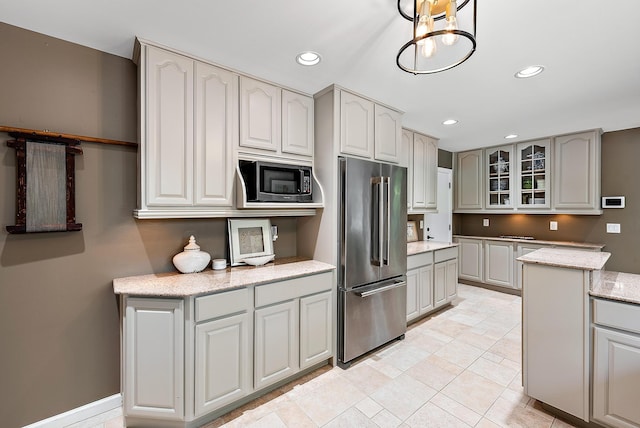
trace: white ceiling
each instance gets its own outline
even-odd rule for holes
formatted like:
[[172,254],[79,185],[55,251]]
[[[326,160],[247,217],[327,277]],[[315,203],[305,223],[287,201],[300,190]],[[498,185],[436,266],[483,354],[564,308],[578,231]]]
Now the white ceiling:
[[[478,0],[477,50],[469,60],[458,67],[435,75],[411,75],[400,70],[394,63],[398,50],[410,38],[411,24],[399,16],[396,0],[178,0],[0,0],[0,19],[4,22],[131,59],[135,36],[160,43],[258,77],[311,94],[335,83],[404,111],[403,126],[440,138],[440,148],[452,151],[504,143],[504,135],[518,133],[517,141],[595,128],[610,131],[640,126],[640,0],[601,1],[589,0]],[[322,61],[317,67],[303,67],[294,62],[295,55],[304,50],[313,50],[322,54]],[[532,64],[543,64],[546,69],[542,75],[526,80],[513,78],[515,71]],[[460,121],[457,125],[446,127],[441,122],[449,117]]]

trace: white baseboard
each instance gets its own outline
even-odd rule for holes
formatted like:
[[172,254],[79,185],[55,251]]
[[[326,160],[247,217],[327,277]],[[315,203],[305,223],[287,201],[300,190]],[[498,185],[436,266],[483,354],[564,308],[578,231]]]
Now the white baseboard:
[[115,394],[82,406],[23,427],[24,428],[61,428],[76,423],[122,406],[122,394]]

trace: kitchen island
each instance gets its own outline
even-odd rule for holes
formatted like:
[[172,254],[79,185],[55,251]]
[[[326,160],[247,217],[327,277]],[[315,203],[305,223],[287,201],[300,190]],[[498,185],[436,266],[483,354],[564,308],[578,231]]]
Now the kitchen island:
[[640,409],[637,405],[640,394],[640,276],[602,270],[611,254],[602,252],[589,252],[546,247],[518,258],[523,264],[523,381],[526,394],[563,413],[587,421],[594,421],[609,427],[640,427]]
[[318,261],[297,259],[284,259],[259,267],[244,266],[191,274],[167,273],[120,278],[113,281],[114,292],[120,296],[123,412],[128,426],[155,427],[197,427],[297,377],[331,362],[334,357],[335,329],[335,267]]
[[572,416],[589,422],[589,360],[590,350],[589,307],[589,292],[609,257],[609,253],[550,248],[543,248],[518,258],[523,264],[522,312],[523,382],[525,394]]

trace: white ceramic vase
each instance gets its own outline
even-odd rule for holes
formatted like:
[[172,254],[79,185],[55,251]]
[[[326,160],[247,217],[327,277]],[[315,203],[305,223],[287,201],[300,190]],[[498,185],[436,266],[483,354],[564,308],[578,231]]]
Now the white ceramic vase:
[[182,273],[193,273],[203,271],[211,260],[209,253],[200,250],[200,246],[196,244],[193,234],[189,239],[189,243],[184,247],[184,251],[175,255],[173,258],[173,265]]

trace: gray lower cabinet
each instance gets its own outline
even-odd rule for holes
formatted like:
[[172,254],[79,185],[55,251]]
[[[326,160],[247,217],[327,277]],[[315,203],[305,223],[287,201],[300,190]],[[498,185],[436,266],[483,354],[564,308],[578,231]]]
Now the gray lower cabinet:
[[124,315],[123,368],[125,376],[123,388],[124,396],[124,411],[126,415],[145,417],[160,417],[167,420],[181,420],[184,416],[184,323],[182,299],[161,299],[133,298],[127,297]]
[[640,408],[639,404],[640,390],[640,306],[624,303],[597,299],[593,299],[593,335],[594,339],[593,362],[593,417],[597,422],[606,426],[623,428],[640,427]]
[[484,279],[485,283],[509,288],[513,287],[514,281],[513,277],[514,261],[514,246],[512,242],[492,241],[484,241],[484,258],[485,262]]
[[195,383],[195,416],[200,416],[245,396],[252,390],[251,371],[250,314],[245,312],[196,325]]
[[331,274],[310,276],[299,279],[288,280],[256,287],[254,375],[256,389],[262,388],[286,378],[302,369],[309,367],[331,357],[333,352],[332,292],[326,289],[331,285]]
[[457,296],[458,264],[458,247],[451,247],[434,251],[434,304],[436,308],[450,302]]
[[460,263],[459,270],[459,278],[474,281],[481,282],[484,280],[483,269],[483,242],[481,239],[463,238],[457,238],[454,240],[458,243]]
[[454,247],[407,256],[407,321],[409,322],[429,313],[445,305],[457,296],[458,260],[458,249]]
[[262,388],[285,378],[293,374],[299,369],[298,350],[299,346],[298,339],[298,301],[293,300],[264,308],[256,309],[255,314],[255,361],[254,368],[256,388]]
[[434,292],[433,285],[433,253],[429,252],[408,256],[407,285],[407,321],[410,321],[433,310],[434,306],[433,296]]
[[332,293],[329,291],[322,293],[300,298],[300,368],[305,369],[331,357],[333,349],[333,333],[332,328],[333,324],[332,317]]
[[152,427],[163,426],[187,427],[199,426],[231,408],[239,400],[259,395],[260,390],[293,376],[301,370],[323,363],[333,357],[333,315],[334,311],[333,272],[323,272],[306,276],[196,297],[191,296],[171,298],[123,296],[122,367],[122,380],[124,400],[124,415],[128,426]]

